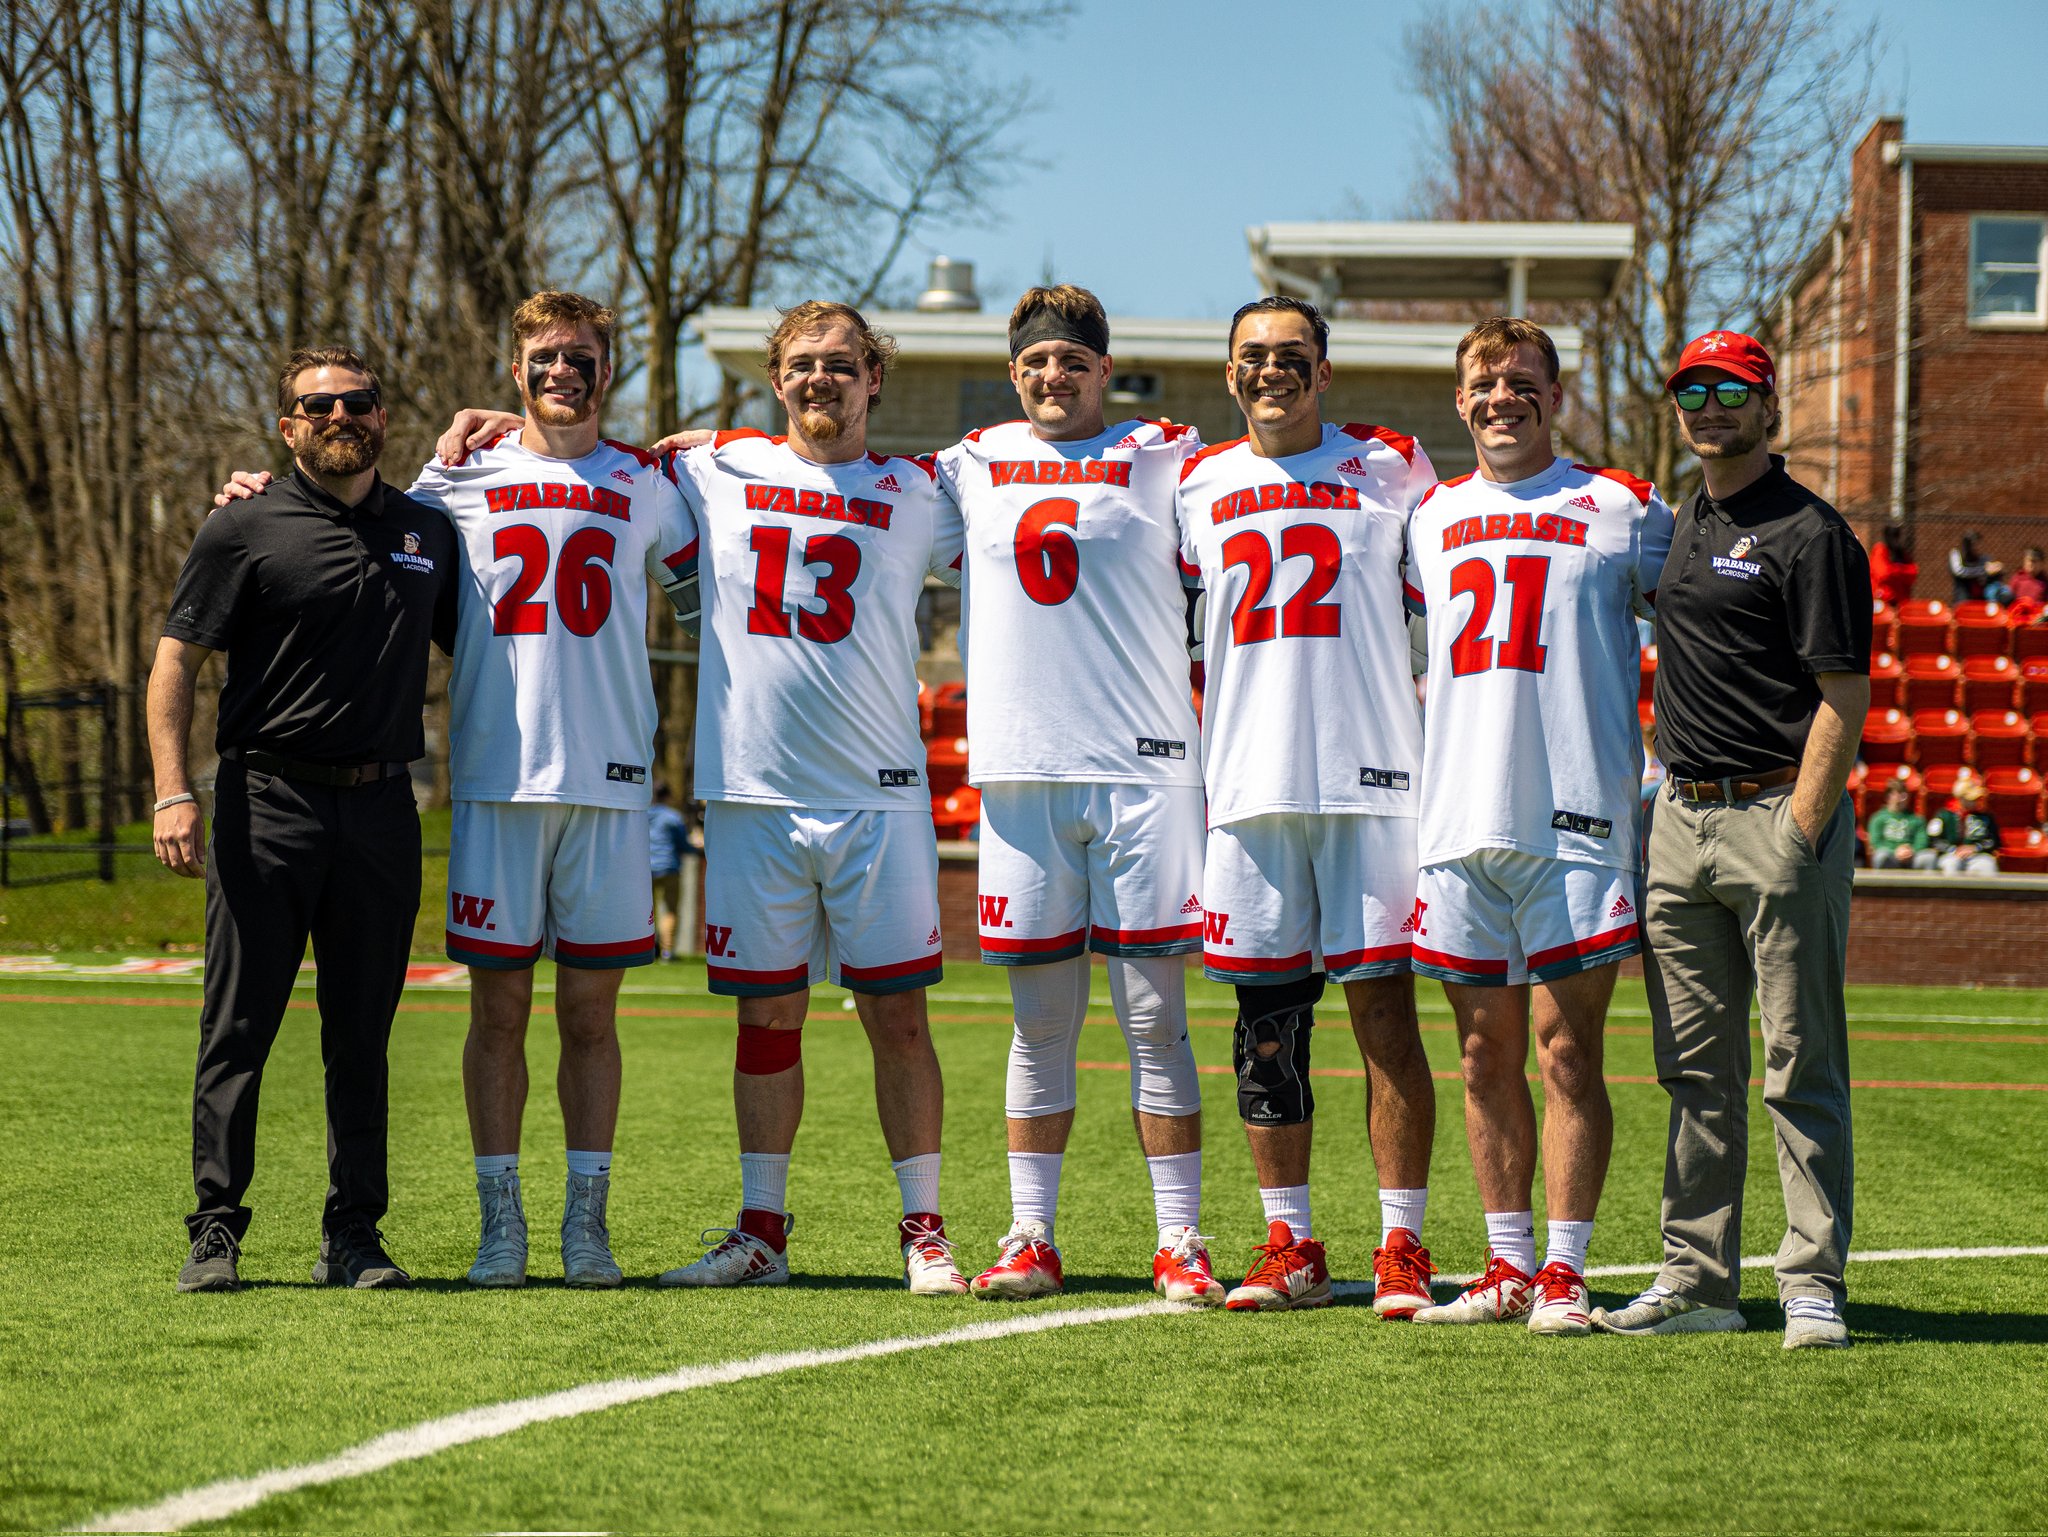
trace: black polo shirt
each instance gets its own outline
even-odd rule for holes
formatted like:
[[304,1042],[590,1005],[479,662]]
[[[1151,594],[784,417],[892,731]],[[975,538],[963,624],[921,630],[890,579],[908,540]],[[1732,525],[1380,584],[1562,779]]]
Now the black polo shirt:
[[1837,511],[1785,474],[1782,459],[1774,455],[1769,472],[1722,503],[1700,490],[1682,510],[1655,598],[1658,659],[1654,690],[1658,755],[1682,779],[1716,779],[1798,765],[1821,697],[1816,673],[1869,671],[1873,616],[1867,552]]
[[422,716],[430,641],[452,645],[459,559],[456,536],[446,516],[377,478],[364,502],[348,508],[296,468],[254,497],[216,510],[202,524],[173,591],[165,636],[227,653],[216,740],[219,750],[256,748],[320,763],[408,762],[425,754]]

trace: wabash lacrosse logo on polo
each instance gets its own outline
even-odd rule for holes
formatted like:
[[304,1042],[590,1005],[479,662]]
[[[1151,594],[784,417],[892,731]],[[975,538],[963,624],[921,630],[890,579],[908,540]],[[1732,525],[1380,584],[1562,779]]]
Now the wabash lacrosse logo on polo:
[[416,532],[408,530],[402,536],[401,549],[393,553],[393,560],[400,566],[420,573],[431,573],[436,566],[432,558],[421,554],[421,540]]

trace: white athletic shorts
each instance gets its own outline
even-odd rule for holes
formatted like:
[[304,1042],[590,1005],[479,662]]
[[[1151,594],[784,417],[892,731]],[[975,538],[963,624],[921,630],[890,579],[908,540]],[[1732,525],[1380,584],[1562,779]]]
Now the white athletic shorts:
[[656,958],[647,815],[642,811],[555,803],[458,800],[453,805],[446,941],[449,958],[482,969],[528,968],[545,952],[560,965],[588,969],[614,969],[650,963]]
[[982,785],[978,906],[982,960],[987,964],[1016,966],[1061,961],[1086,952],[1139,958],[1190,953],[1201,947],[1204,792],[1198,786],[1149,786],[1103,782],[995,782]]
[[1482,849],[1464,858],[1424,868],[1418,875],[1414,969],[1419,974],[1466,985],[1503,986],[1561,978],[1640,953],[1640,877],[1634,871],[1510,850]]
[[1297,980],[1319,969],[1338,982],[1406,973],[1410,965],[1410,921],[1415,891],[1417,823],[1413,818],[1361,813],[1272,813],[1209,829],[1203,888],[1207,910],[1203,949],[1205,974],[1214,981],[1265,985]]
[[799,992],[828,978],[857,993],[886,994],[933,986],[942,976],[936,837],[931,815],[922,811],[819,809],[713,800],[705,814],[705,941],[709,991],[725,996],[770,996]]

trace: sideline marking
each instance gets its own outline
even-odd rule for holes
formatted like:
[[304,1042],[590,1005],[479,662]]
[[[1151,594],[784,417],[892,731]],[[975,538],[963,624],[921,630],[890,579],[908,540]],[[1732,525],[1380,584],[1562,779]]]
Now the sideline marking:
[[[1153,1301],[1138,1304],[1061,1310],[967,1326],[930,1335],[902,1336],[831,1349],[784,1352],[685,1368],[654,1377],[613,1379],[534,1397],[479,1407],[383,1434],[322,1461],[201,1485],[153,1504],[113,1512],[69,1529],[80,1532],[167,1532],[243,1513],[275,1495],[352,1478],[534,1425],[702,1388],[960,1343],[971,1343],[1090,1324],[1201,1311],[1187,1304]],[[1850,1251],[1849,1263],[1942,1259],[2048,1257],[2048,1246],[2000,1246]],[[1661,1264],[1592,1267],[1584,1273],[1588,1279],[1657,1272]],[[1338,1296],[1370,1293],[1373,1283],[1349,1280],[1332,1286]],[[1774,1256],[1743,1257],[1741,1266],[1770,1266]],[[1464,1285],[1475,1277],[1440,1277],[1436,1286]]]
[[[1850,1080],[1851,1089],[1899,1089],[1931,1091],[2048,1092],[2048,1083],[1891,1080]],[[1335,1068],[1311,1068],[1307,1076],[1343,1079],[1364,1079],[1369,1076],[1365,1069]],[[1661,1081],[1654,1075],[1609,1074],[1603,1078],[1610,1085],[1656,1085]],[[1075,1064],[1078,1069],[1130,1073],[1129,1062],[1081,1060]],[[1195,1070],[1199,1075],[1237,1075],[1233,1067],[1217,1064],[1198,1064]],[[1438,1081],[1461,1082],[1463,1074],[1457,1070],[1432,1070],[1431,1078]],[[1760,1077],[1749,1081],[1752,1088],[1762,1087],[1764,1080]],[[1538,1073],[1525,1074],[1531,1083],[1541,1083]]]

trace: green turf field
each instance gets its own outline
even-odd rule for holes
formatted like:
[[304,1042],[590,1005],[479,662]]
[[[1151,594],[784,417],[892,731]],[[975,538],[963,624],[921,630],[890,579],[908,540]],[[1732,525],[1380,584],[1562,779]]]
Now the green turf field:
[[[348,1477],[344,1466],[224,1519],[203,1500],[150,1524],[293,1531],[948,1530],[2044,1530],[2048,1516],[2048,1257],[1869,1261],[1850,1268],[1852,1352],[1784,1354],[1769,1270],[1747,1274],[1747,1336],[1542,1341],[1518,1329],[1435,1330],[1380,1322],[1359,1302],[1296,1316],[1145,1311],[1153,1236],[1145,1172],[1129,1129],[1126,1074],[1087,1070],[1058,1233],[1070,1276],[1065,1299],[1013,1306],[905,1295],[894,1249],[895,1192],[874,1117],[861,1034],[836,990],[820,990],[806,1039],[809,1105],[792,1172],[794,1285],[744,1293],[663,1293],[648,1278],[697,1252],[697,1229],[731,1220],[739,1189],[729,1099],[730,1005],[703,995],[701,969],[668,965],[633,974],[622,1023],[628,1072],[612,1213],[625,1290],[582,1295],[548,1282],[563,1174],[549,1035],[536,1036],[525,1170],[538,1280],[518,1294],[474,1294],[462,1285],[476,1220],[458,1075],[467,1000],[459,988],[410,991],[394,1037],[391,1250],[421,1278],[411,1293],[348,1293],[308,1285],[324,1181],[315,1016],[294,1013],[271,1064],[242,1294],[178,1296],[171,1285],[184,1250],[196,985],[0,975],[0,1528],[62,1529],[221,1481],[314,1464],[439,1417],[590,1384],[1109,1307],[1102,1321],[776,1371],[536,1424]],[[2048,994],[1856,989],[1853,1068],[1858,1091],[1858,1251],[2048,1244]],[[986,1264],[1008,1219],[1000,1110],[1007,1015],[1000,973],[963,965],[933,998],[934,1030],[948,1079],[946,1211],[969,1268]],[[1640,984],[1623,983],[1609,1040],[1618,1136],[1591,1264],[1652,1261],[1666,1099],[1654,1084]],[[1357,1078],[1322,1080],[1316,1222],[1339,1280],[1365,1276],[1378,1227]],[[1208,1076],[1207,1214],[1220,1271],[1235,1281],[1262,1227],[1228,1075]],[[1484,1247],[1455,1083],[1443,1078],[1428,1243],[1447,1274],[1476,1270]],[[1770,1252],[1782,1221],[1769,1133],[1755,1108],[1745,1254]],[[1222,1070],[1230,1050],[1224,990],[1192,983],[1197,1056]],[[1456,1065],[1441,994],[1424,985],[1425,1039],[1441,1076]],[[1084,1060],[1115,1063],[1122,1042],[1104,1013],[1083,1042]],[[1319,1033],[1318,1067],[1357,1069],[1347,1030]],[[1629,1295],[1646,1276],[1595,1280],[1596,1301]]]

